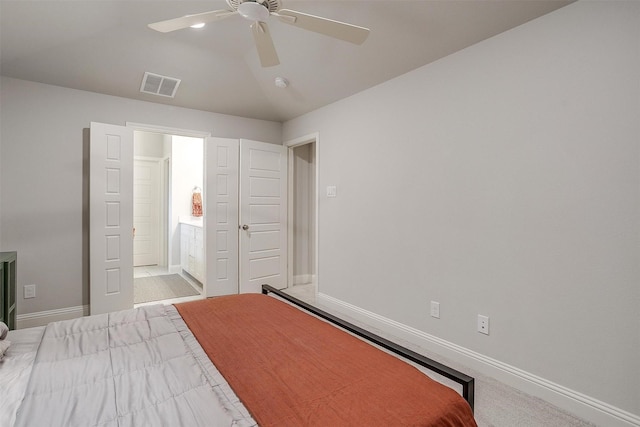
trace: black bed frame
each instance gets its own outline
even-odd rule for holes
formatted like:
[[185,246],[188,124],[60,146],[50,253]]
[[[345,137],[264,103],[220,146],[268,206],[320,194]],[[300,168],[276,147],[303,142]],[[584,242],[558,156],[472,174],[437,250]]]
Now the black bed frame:
[[473,412],[474,408],[474,378],[433,360],[372,333],[337,317],[287,294],[269,285],[262,285],[262,294],[272,293],[283,299],[304,309],[336,325],[390,351],[439,374],[457,383],[462,385],[462,396],[469,404]]

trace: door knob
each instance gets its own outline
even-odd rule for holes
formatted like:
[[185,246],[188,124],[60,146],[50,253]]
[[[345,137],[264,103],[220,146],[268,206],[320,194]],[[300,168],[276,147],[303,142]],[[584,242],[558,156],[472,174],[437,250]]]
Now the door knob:
[[249,226],[245,224],[246,225],[242,225],[242,229],[244,230],[248,230],[249,228]]

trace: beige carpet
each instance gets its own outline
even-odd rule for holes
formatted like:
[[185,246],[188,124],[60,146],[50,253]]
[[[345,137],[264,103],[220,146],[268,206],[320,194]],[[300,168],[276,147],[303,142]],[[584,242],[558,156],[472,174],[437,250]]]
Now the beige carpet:
[[149,302],[182,297],[198,295],[199,293],[183,277],[178,274],[172,274],[168,275],[134,278],[134,304]]

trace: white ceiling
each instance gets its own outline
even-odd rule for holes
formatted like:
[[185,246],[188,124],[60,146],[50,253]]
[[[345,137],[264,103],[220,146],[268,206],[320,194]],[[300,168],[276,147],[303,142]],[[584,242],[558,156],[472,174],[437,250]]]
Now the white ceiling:
[[[187,29],[164,34],[149,29],[146,24],[189,14],[229,8],[224,0],[199,1],[173,0],[106,0],[62,1],[0,0],[0,66],[2,75],[72,88],[226,114],[276,121],[285,121],[361,91],[526,22],[568,4],[573,0],[344,0],[340,1],[282,0],[282,7],[370,28],[371,33],[363,45],[358,46],[300,29],[270,18],[268,22],[281,64],[270,68],[260,67],[248,22],[239,16],[212,23],[199,30]],[[182,79],[174,99],[139,93],[144,71]],[[291,82],[287,89],[279,89],[273,84],[276,76],[283,76]]]

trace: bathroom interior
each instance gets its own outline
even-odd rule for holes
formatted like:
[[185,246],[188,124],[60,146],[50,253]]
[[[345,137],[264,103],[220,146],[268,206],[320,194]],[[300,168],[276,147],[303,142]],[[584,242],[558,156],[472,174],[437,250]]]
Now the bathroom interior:
[[181,302],[202,298],[202,286],[204,274],[204,254],[202,204],[204,142],[202,138],[140,131],[135,131],[134,139],[134,305]]

